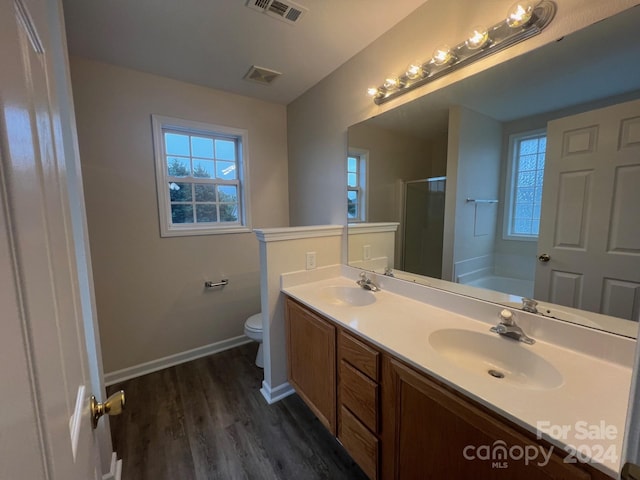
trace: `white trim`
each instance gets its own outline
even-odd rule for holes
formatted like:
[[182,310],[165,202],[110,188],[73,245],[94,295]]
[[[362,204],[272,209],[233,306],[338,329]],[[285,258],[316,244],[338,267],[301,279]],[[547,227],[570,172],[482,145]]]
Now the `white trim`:
[[[347,155],[347,163],[348,161],[348,156],[357,157],[358,161],[358,185],[357,190],[360,195],[360,206],[358,219],[349,219],[353,222],[366,222],[369,214],[369,197],[368,193],[369,189],[369,150],[356,147],[349,147]],[[347,190],[354,190],[354,188],[348,186],[348,178],[347,180]],[[348,164],[346,167],[348,173]]]
[[252,233],[252,228],[243,226],[217,227],[214,229],[209,226],[197,226],[197,224],[189,224],[186,227],[174,225],[171,230],[163,232],[161,236],[164,237],[188,236],[205,235],[226,234],[235,233]]
[[102,480],[121,480],[122,466],[122,460],[117,460],[117,455],[114,451],[112,454],[109,471],[102,476]]
[[116,471],[114,476],[114,480],[121,480],[122,474],[122,460],[118,460],[116,463]]
[[242,335],[235,337],[168,356],[112,372],[106,373],[104,379],[107,386],[150,373],[216,353],[221,352],[253,341],[247,337]]
[[[248,130],[151,114],[152,125],[157,196],[161,237],[167,237],[201,235],[240,233],[246,233],[251,231],[249,168]],[[198,224],[172,225],[170,221],[170,204],[169,195],[166,186],[168,180],[165,170],[165,161],[163,128],[170,128],[184,131],[188,133],[219,134],[237,137],[238,149],[237,155],[239,191],[239,211],[240,221],[227,224],[222,222],[213,224]]]
[[259,241],[264,242],[281,241],[298,239],[337,236],[342,236],[344,231],[344,225],[324,225],[320,226],[289,227],[281,228],[253,229]]
[[280,275],[280,289],[288,288],[306,283],[327,280],[336,277],[341,276],[341,264],[337,264],[317,268],[313,270],[302,270],[294,272],[288,272]]
[[259,390],[269,405],[271,405],[295,393],[295,391],[291,385],[287,382],[284,383],[272,389],[266,380],[262,384],[262,388]]
[[389,265],[389,259],[386,255],[382,257],[375,257],[368,260],[358,260],[351,262],[349,262],[349,266],[374,272],[374,273],[383,274]]
[[400,224],[399,222],[379,222],[375,223],[348,223],[348,234],[352,235],[373,233],[396,232]]
[[515,176],[517,169],[515,168],[516,156],[515,152],[516,144],[520,139],[539,136],[546,133],[546,128],[542,128],[524,132],[516,133],[509,135],[507,158],[507,169],[506,177],[504,211],[503,209],[502,236],[503,240],[510,240],[534,242],[538,242],[538,235],[522,235],[510,233],[511,226],[513,215],[513,199],[515,188]]

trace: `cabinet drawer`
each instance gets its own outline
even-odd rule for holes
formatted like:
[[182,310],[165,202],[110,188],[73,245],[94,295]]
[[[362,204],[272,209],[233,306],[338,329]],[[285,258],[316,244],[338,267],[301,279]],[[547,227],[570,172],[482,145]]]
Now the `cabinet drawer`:
[[374,381],[378,381],[379,361],[379,353],[373,349],[341,330],[339,338],[339,354],[341,359],[345,360],[362,372]]
[[377,434],[378,428],[378,385],[370,379],[343,360],[340,363],[340,400],[341,404],[348,408],[361,422],[373,432]]
[[367,475],[371,480],[378,479],[378,468],[379,440],[363,425],[358,420],[349,410],[342,406],[341,409],[341,419],[338,438],[351,456]]

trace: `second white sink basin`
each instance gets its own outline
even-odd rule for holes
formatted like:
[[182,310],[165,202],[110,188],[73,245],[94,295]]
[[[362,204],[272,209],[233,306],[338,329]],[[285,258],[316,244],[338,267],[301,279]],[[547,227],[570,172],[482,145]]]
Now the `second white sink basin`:
[[429,342],[436,352],[453,364],[467,371],[485,376],[489,380],[503,382],[520,388],[544,390],[558,388],[564,383],[562,374],[549,362],[531,350],[531,346],[491,333],[484,334],[476,331],[459,329],[443,329],[433,332],[429,337]]
[[[559,319],[593,328],[602,328],[604,327],[592,319],[565,309],[559,308],[552,304],[548,304],[539,302],[537,305],[538,314],[549,317]],[[515,309],[521,309],[522,304],[518,302],[507,302],[507,305]]]
[[372,304],[376,301],[375,294],[358,286],[330,286],[322,289],[322,293],[325,300],[334,305],[349,306],[364,306]]

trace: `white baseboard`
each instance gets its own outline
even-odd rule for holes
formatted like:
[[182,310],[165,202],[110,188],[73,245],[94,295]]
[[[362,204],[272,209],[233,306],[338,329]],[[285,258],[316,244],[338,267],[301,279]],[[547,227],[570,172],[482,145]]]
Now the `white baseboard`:
[[217,342],[190,350],[151,361],[116,371],[107,373],[104,376],[105,385],[110,385],[170,367],[229,349],[251,342],[253,341],[244,335]]
[[116,471],[115,475],[114,480],[121,480],[122,472],[122,460],[118,460],[116,464]]
[[121,480],[122,466],[122,460],[117,460],[117,456],[115,452],[113,452],[111,460],[109,472],[103,475],[102,480]]
[[260,391],[263,396],[266,400],[269,405],[273,404],[281,400],[296,392],[291,385],[287,382],[284,383],[274,388],[273,388],[265,381],[263,381]]

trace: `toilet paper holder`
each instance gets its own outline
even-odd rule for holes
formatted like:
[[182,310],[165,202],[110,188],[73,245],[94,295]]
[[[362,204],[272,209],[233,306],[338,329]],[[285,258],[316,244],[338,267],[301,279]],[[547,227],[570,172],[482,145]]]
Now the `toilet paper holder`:
[[227,285],[228,285],[229,281],[228,279],[223,279],[219,282],[215,282],[207,281],[206,280],[204,284],[205,288],[210,288],[223,287]]

